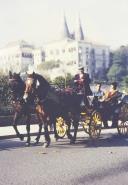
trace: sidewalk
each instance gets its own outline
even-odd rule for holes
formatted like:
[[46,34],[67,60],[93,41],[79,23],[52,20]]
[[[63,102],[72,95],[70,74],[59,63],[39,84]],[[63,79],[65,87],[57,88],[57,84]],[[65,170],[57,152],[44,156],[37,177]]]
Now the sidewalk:
[[[11,126],[7,126],[5,127],[0,127],[0,136],[1,138],[5,136],[15,136],[16,134],[14,128]],[[31,132],[32,133],[37,133],[39,129],[38,123],[37,125],[32,125],[30,126]],[[24,125],[19,125],[18,128],[19,132],[23,134],[26,134],[26,126]]]
[[[0,139],[12,138],[16,138],[16,134],[14,128],[12,126],[9,126],[5,127],[0,127]],[[37,124],[33,124],[35,125],[31,125],[30,128],[30,132],[32,135],[36,135],[37,134],[39,129],[39,125]],[[117,129],[116,128],[112,129],[111,128],[107,129],[103,129],[101,130],[101,134],[105,134],[112,133],[110,134],[117,133]],[[26,134],[26,126],[24,125],[20,125],[19,124],[18,129],[21,134]],[[89,135],[87,134],[86,134],[81,126],[79,126],[79,131],[78,129],[79,133],[81,130],[83,135],[84,134]],[[42,127],[42,131],[43,133],[43,129]],[[52,131],[51,133],[53,133]]]

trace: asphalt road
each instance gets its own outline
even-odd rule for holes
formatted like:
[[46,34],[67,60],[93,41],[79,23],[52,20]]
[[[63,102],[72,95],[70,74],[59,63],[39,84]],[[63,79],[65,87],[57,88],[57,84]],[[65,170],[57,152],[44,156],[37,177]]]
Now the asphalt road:
[[[30,147],[25,147],[25,141],[22,142],[17,139],[0,140],[0,185],[65,185],[128,185],[128,138],[121,138],[117,136],[117,131],[113,129],[103,131],[99,140],[92,142],[84,132],[79,132],[77,141],[75,145],[70,145],[69,140],[65,138],[56,142],[52,138],[52,142],[50,147],[46,149],[43,148],[41,143],[36,147],[33,142]],[[34,136],[31,141],[34,142]],[[43,140],[43,135],[40,139]]]

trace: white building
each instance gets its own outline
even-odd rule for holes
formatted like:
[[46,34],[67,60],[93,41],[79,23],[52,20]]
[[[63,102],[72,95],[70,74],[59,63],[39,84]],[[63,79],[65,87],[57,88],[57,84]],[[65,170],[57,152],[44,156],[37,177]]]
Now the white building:
[[45,60],[45,54],[43,48],[36,48],[33,50],[33,54],[34,66],[35,70],[37,67],[38,66],[44,62]]
[[70,73],[73,75],[77,73],[80,66],[84,67],[85,71],[89,73],[91,78],[93,78],[98,74],[103,75],[108,68],[109,66],[109,47],[104,45],[95,44],[91,42],[88,42],[84,35],[80,20],[81,19],[79,19],[77,27],[76,32],[70,34],[65,16],[64,17],[63,27],[59,40],[48,43],[43,46],[43,48],[36,48],[32,45],[31,45],[24,41],[20,41],[8,44],[7,46],[1,49],[0,50],[0,70],[4,73],[8,73],[9,70],[14,71],[19,71],[23,72],[27,71],[28,67],[34,65],[35,70],[40,68],[37,67],[44,62],[50,61],[54,62],[58,61],[60,65],[59,64],[60,67],[53,70],[46,71],[46,72],[51,78],[55,78],[56,76],[63,75],[63,77],[66,73]]
[[62,31],[60,40],[51,42],[49,43],[44,46],[45,54],[45,61],[60,61],[62,67],[64,64],[64,68],[66,68],[67,72],[70,72],[71,74],[75,74],[78,70],[79,67],[84,66],[85,70],[85,71],[89,72],[89,73],[92,78],[98,73],[102,71],[103,73],[109,66],[109,48],[108,46],[95,44],[91,42],[88,42],[84,36],[80,20],[79,18],[79,23],[77,27],[77,31],[75,33],[71,34],[69,31],[67,23],[65,16],[64,17],[63,29]]
[[34,47],[26,42],[24,41],[18,41],[9,44],[5,47],[1,49],[0,50],[0,71],[1,71],[6,74],[10,71],[9,70],[16,72],[17,71],[25,72],[28,68],[29,65],[33,65],[34,62],[33,57],[33,51]]

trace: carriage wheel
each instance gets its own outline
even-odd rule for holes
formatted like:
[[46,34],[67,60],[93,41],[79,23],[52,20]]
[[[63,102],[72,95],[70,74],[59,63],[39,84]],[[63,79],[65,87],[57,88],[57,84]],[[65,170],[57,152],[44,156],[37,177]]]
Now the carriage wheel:
[[124,136],[128,136],[128,121],[118,121],[117,129],[119,134],[119,135]]
[[88,116],[86,112],[82,112],[81,115],[81,120],[84,131],[88,134],[89,134],[89,128],[90,120],[90,116]]
[[102,122],[101,114],[99,112],[95,111],[94,111],[91,116],[91,121],[89,127],[89,134],[92,139],[96,139],[99,138],[101,132]]
[[67,130],[67,126],[63,118],[62,117],[58,117],[57,119],[56,117],[56,132],[59,138],[63,138],[66,134]]

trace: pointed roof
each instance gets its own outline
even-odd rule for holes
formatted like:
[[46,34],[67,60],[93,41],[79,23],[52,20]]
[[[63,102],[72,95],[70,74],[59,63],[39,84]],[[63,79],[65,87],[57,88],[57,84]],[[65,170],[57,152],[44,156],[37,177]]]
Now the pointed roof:
[[80,17],[79,16],[77,28],[75,36],[77,40],[84,40],[84,35],[81,23]]
[[67,23],[66,16],[64,14],[63,24],[62,37],[63,38],[70,38],[70,34],[69,29]]
[[79,28],[80,36],[80,40],[84,40],[84,35],[81,23],[80,19],[79,18]]

